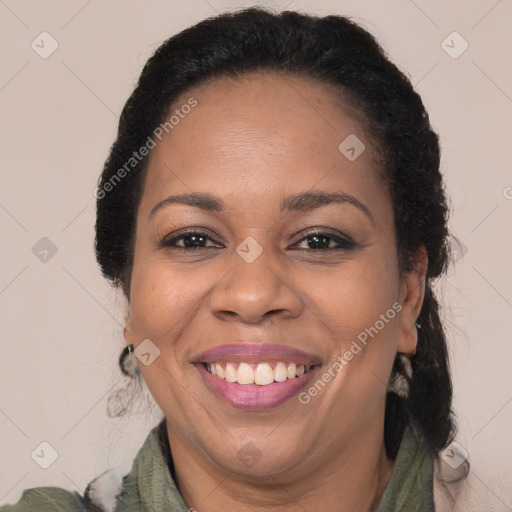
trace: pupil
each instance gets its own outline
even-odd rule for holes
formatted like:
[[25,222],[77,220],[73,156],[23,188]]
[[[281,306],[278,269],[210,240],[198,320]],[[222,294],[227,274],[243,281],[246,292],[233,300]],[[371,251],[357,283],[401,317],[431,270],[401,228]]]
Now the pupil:
[[328,248],[330,238],[325,236],[314,235],[309,237],[313,242],[313,243],[309,242],[308,244],[310,249],[324,248]]
[[191,242],[192,239],[202,242],[204,241],[204,237],[199,235],[188,235],[188,236],[184,238],[184,245],[187,247],[196,247],[198,246]]

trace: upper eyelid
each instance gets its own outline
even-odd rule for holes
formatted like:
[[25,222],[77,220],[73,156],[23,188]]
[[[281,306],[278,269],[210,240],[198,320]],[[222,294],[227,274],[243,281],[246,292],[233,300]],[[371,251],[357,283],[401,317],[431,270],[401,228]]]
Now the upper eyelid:
[[299,239],[296,241],[300,241],[307,237],[316,235],[317,234],[321,234],[346,239],[344,240],[352,242],[352,240],[349,236],[342,232],[331,228],[311,228],[305,231],[307,232],[301,234]]
[[182,239],[183,237],[190,236],[195,234],[206,235],[206,239],[207,238],[216,243],[223,244],[219,241],[215,238],[217,237],[212,236],[210,231],[204,228],[199,229],[192,229],[184,231],[180,233],[172,233],[174,234],[164,236],[161,241],[161,244],[165,244],[174,241]]

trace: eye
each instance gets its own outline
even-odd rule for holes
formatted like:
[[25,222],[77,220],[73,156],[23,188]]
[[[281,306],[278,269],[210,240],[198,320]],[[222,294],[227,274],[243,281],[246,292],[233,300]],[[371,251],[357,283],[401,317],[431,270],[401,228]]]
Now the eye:
[[[171,247],[179,249],[193,249],[191,250],[223,246],[211,236],[208,233],[196,230],[190,230],[169,238],[168,236],[162,240],[161,245],[163,247]],[[213,242],[215,245],[207,245],[208,242]]]
[[[331,233],[318,230],[308,234],[290,247],[293,249],[319,251],[342,250],[350,250],[355,248],[357,245],[346,237],[336,235]],[[196,230],[189,230],[170,237],[166,237],[161,243],[161,247],[171,247],[177,249],[189,249],[193,250],[215,248],[221,248],[224,246],[207,232]]]
[[[311,250],[316,251],[321,250],[325,251],[330,250],[350,250],[355,248],[356,244],[347,238],[330,233],[317,230],[308,234],[303,238],[297,242],[292,247],[302,244],[304,247],[297,247],[301,250]],[[332,245],[334,242],[335,246]]]

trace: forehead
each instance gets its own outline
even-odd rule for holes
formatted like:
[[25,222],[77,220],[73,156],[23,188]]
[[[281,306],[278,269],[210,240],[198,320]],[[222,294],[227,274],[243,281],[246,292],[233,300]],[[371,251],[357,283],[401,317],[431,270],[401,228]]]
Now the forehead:
[[[174,115],[174,125],[163,136],[151,153],[143,198],[154,203],[165,194],[207,190],[218,195],[244,194],[248,202],[264,199],[268,202],[273,191],[282,193],[321,188],[341,188],[350,193],[376,193],[379,186],[377,160],[373,145],[367,137],[356,110],[332,87],[311,79],[270,72],[258,72],[236,78],[220,77],[207,84],[189,89],[174,102],[168,116]],[[354,159],[354,152],[345,153],[353,147],[360,154]],[[184,107],[195,103],[193,108]]]

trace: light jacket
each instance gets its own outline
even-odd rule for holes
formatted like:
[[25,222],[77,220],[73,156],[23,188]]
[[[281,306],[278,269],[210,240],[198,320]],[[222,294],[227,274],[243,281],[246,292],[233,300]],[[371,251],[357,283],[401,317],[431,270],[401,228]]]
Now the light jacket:
[[[172,465],[164,419],[159,425],[152,429],[134,460],[130,472],[123,477],[119,476],[112,470],[105,473],[89,483],[83,495],[56,487],[38,487],[25,490],[17,504],[0,506],[0,512],[190,512],[194,510],[188,507],[179,492],[171,474]],[[434,464],[421,437],[411,428],[407,426],[397,455],[394,469],[378,507],[372,512],[439,512],[434,507],[433,485],[434,481]]]

